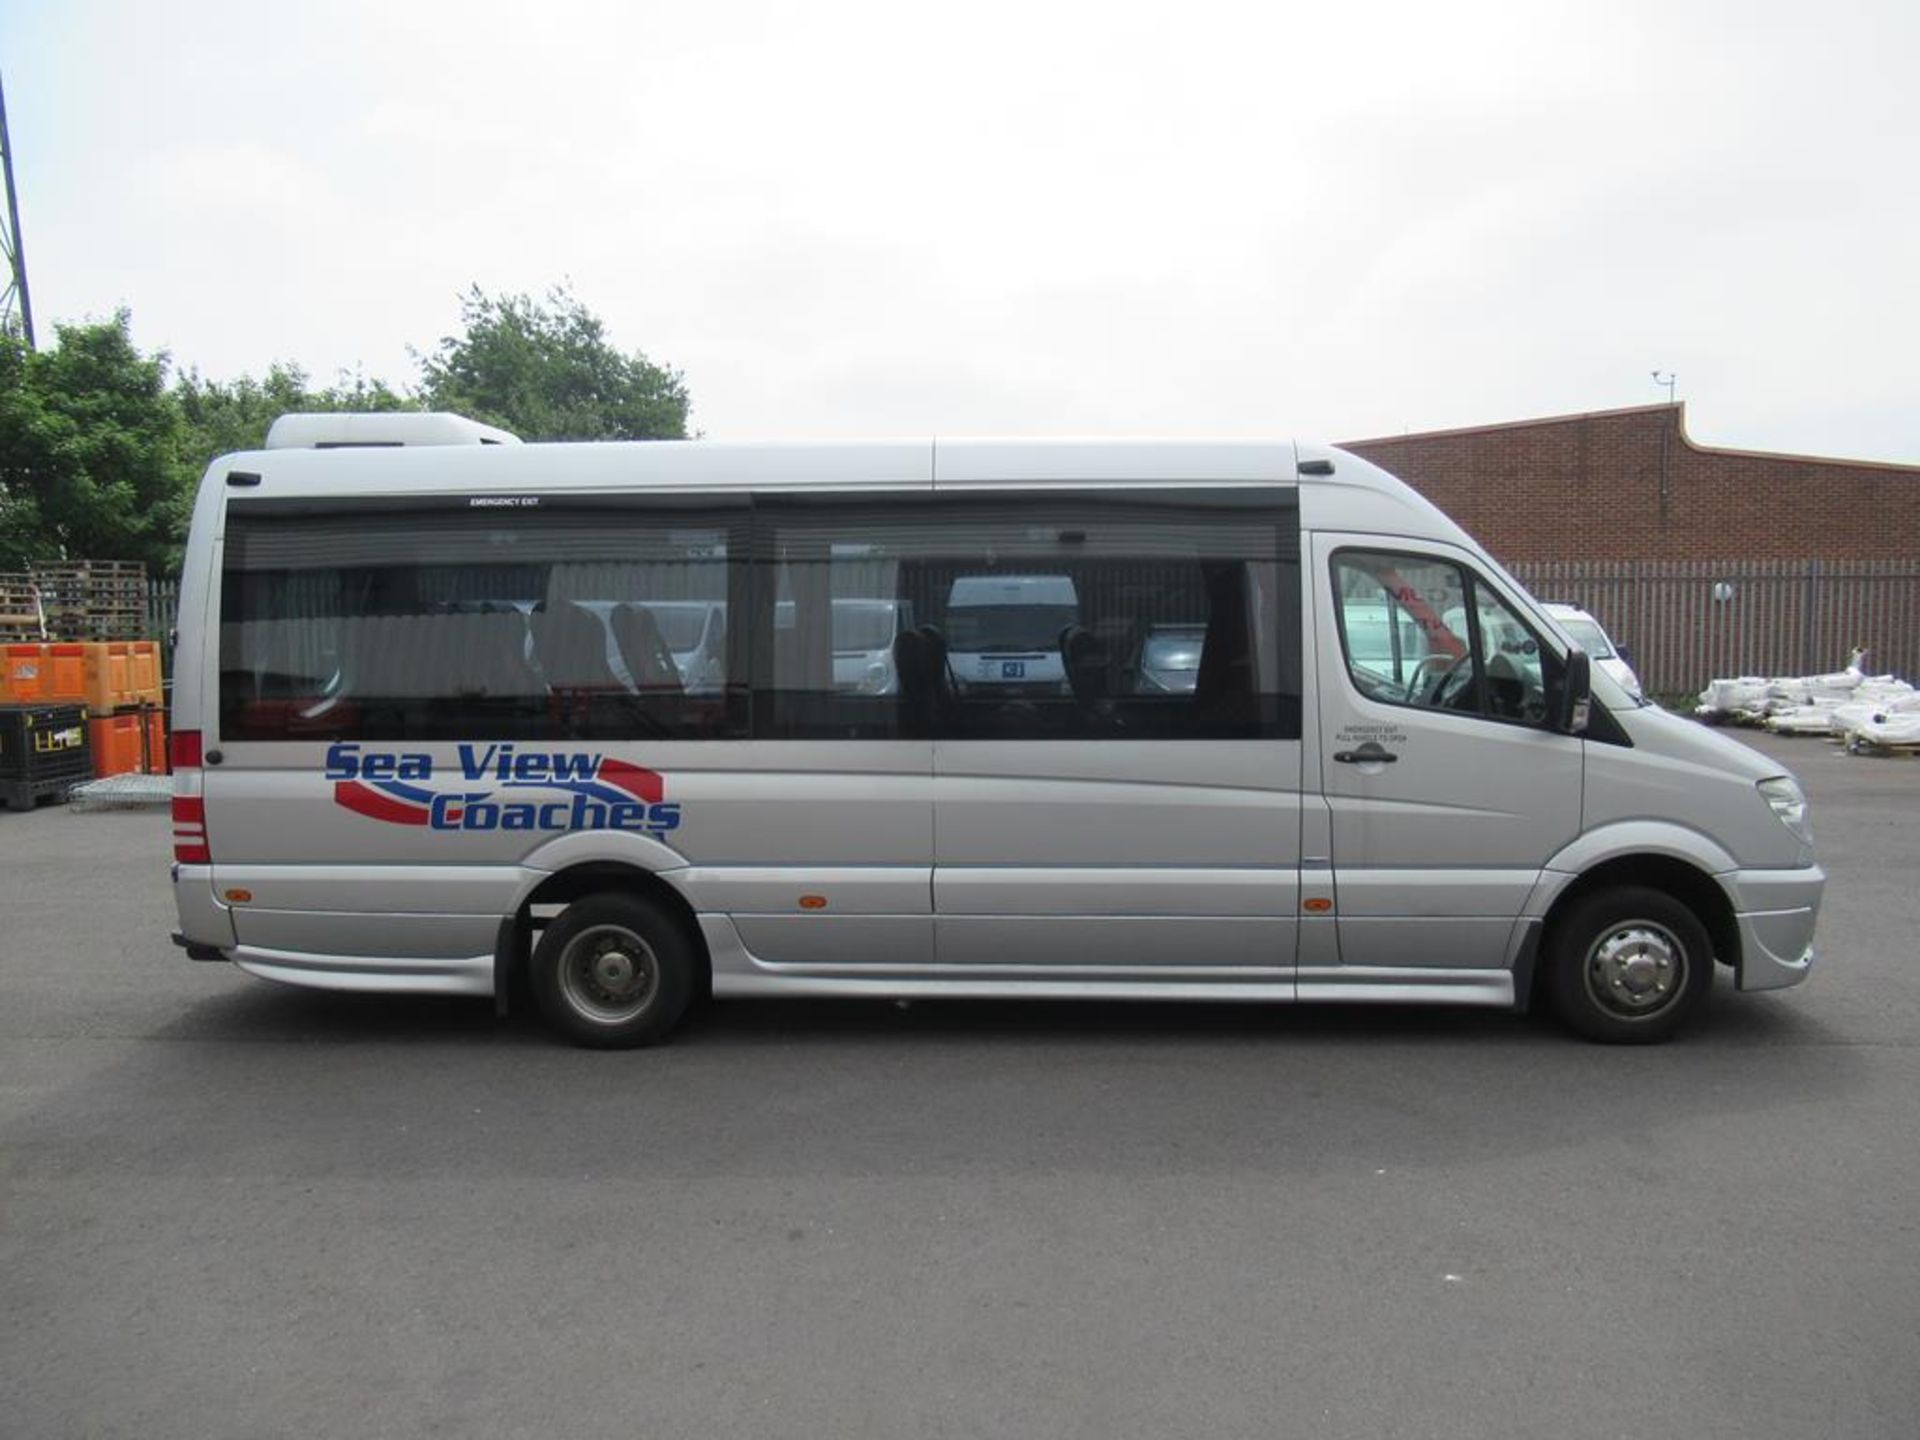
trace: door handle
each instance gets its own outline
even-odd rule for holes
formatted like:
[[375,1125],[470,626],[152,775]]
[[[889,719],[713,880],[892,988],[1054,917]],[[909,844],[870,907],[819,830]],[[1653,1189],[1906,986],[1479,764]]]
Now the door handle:
[[1350,764],[1375,763],[1395,763],[1399,758],[1396,753],[1388,750],[1374,742],[1369,741],[1356,750],[1336,752],[1332,757],[1336,762]]

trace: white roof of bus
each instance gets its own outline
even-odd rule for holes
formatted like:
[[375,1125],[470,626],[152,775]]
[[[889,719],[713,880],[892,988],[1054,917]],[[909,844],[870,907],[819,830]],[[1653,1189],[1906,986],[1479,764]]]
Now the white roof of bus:
[[935,490],[1037,486],[1298,485],[1303,527],[1439,538],[1472,545],[1453,522],[1410,487],[1364,459],[1330,447],[1285,442],[998,440],[768,443],[695,440],[615,443],[391,445],[326,450],[285,448],[220,457],[210,469],[207,484],[216,489],[229,469],[258,474],[262,483],[243,492],[251,497],[314,498],[366,493],[390,496],[454,493],[522,498],[561,493],[802,489],[845,492],[877,487]]

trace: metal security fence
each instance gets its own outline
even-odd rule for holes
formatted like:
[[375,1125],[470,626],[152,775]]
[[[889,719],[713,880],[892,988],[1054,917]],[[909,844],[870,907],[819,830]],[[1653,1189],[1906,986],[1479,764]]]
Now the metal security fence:
[[1700,690],[1713,677],[1814,674],[1840,670],[1855,647],[1868,650],[1867,671],[1920,677],[1920,561],[1522,562],[1509,568],[1539,599],[1576,603],[1596,615],[1629,657],[1649,693],[1668,695]]
[[166,641],[176,625],[179,600],[179,582],[175,580],[150,580],[147,587],[143,637]]

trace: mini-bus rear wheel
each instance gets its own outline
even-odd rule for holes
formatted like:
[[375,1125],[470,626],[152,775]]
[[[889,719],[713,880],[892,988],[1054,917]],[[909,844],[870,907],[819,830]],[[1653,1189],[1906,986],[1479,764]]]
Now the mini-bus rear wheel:
[[579,1044],[603,1049],[651,1044],[664,1036],[682,1016],[693,994],[694,959],[685,932],[665,910],[650,899],[604,891],[574,901],[548,926],[531,960],[530,983],[543,1018],[557,1033]]
[[1547,991],[1555,1011],[1566,1024],[1589,1039],[1610,1043],[1652,1043],[1667,1039],[1701,1010],[1712,985],[1713,953],[1708,933],[1692,911],[1672,895],[1649,887],[1625,886],[1597,891],[1578,900],[1556,924],[1549,941]]

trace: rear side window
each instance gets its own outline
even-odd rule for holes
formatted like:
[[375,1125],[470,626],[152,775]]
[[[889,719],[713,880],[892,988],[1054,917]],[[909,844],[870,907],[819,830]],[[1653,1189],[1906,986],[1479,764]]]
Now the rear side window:
[[226,739],[687,738],[745,733],[747,699],[730,662],[726,627],[728,554],[742,545],[745,508],[668,501],[640,504],[511,508],[306,505],[235,501],[229,509],[222,588],[220,730]]

